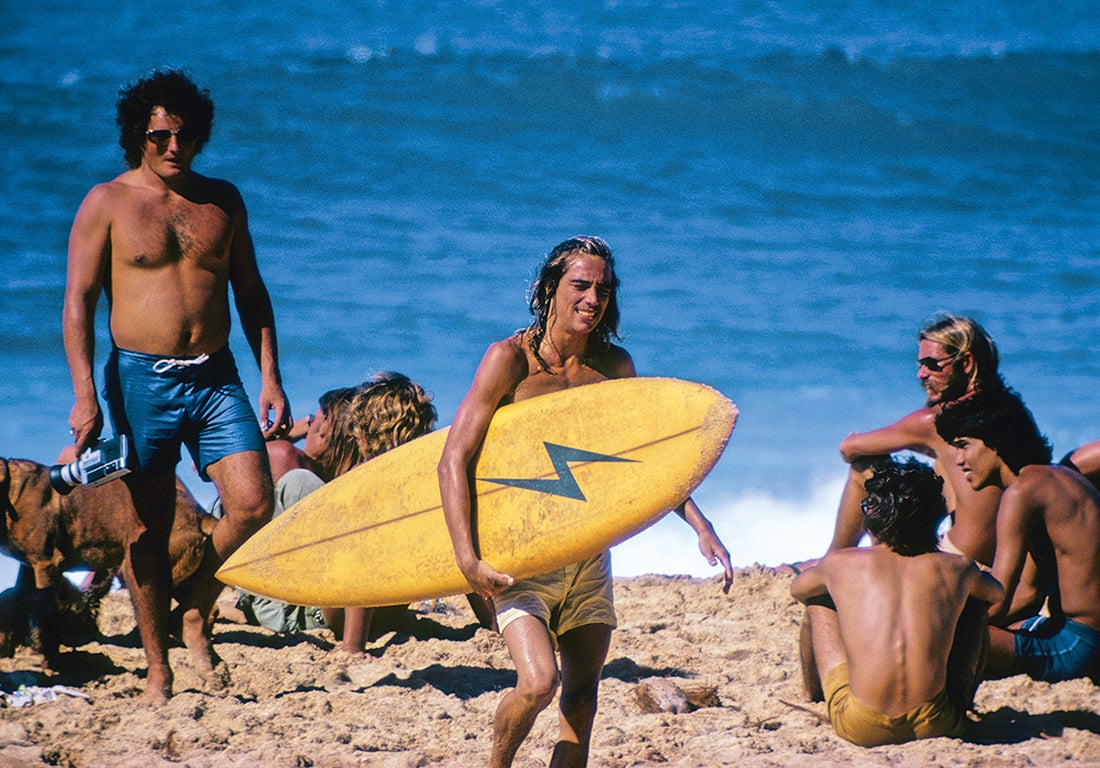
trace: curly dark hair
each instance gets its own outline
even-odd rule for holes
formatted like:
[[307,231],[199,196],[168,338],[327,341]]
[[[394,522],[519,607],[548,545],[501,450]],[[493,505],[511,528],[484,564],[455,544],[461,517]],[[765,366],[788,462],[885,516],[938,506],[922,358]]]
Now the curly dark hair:
[[[527,331],[527,339],[533,354],[543,370],[549,369],[538,349],[547,331],[551,305],[562,278],[572,264],[572,257],[577,254],[596,255],[606,263],[611,273],[610,297],[600,322],[594,330],[589,340],[590,352],[604,351],[610,347],[612,337],[619,338],[619,323],[620,315],[617,297],[619,281],[615,271],[613,254],[609,246],[598,236],[578,235],[564,241],[553,248],[546,257],[529,293],[529,306],[533,320]],[[591,348],[593,344],[597,345],[596,349]]]
[[127,165],[131,168],[140,167],[146,138],[145,134],[154,108],[161,107],[170,114],[181,118],[184,124],[198,129],[199,135],[195,143],[195,152],[199,153],[210,137],[214,113],[214,106],[208,90],[198,88],[190,78],[179,69],[155,70],[148,76],[130,84],[119,93],[116,122],[120,129],[119,145],[123,149]]
[[997,387],[982,390],[944,405],[936,415],[935,426],[940,436],[949,443],[964,437],[980,439],[1000,457],[1014,474],[1018,474],[1023,467],[1032,464],[1051,464],[1052,450],[1049,442],[1040,432],[1031,413],[1017,393],[1009,387]]
[[877,540],[885,544],[900,555],[914,556],[934,551],[938,548],[938,527],[947,514],[946,503],[942,493],[943,481],[930,466],[914,458],[902,462],[892,459],[882,459],[872,466],[872,476],[865,481],[867,496],[863,503],[865,530]]

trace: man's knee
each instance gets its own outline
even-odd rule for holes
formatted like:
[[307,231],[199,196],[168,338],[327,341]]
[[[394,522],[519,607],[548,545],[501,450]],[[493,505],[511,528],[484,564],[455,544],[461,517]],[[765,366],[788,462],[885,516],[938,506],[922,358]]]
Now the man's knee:
[[226,489],[222,492],[221,499],[223,518],[231,520],[236,526],[255,531],[270,521],[274,510],[273,489],[267,484],[255,483],[250,485],[239,485],[232,489]]
[[530,706],[534,707],[541,711],[549,705],[558,691],[560,684],[560,675],[555,668],[554,672],[546,671],[520,678],[517,682],[516,692],[528,702]]
[[581,715],[585,716],[589,722],[593,719],[598,705],[598,683],[577,688],[570,686],[563,687],[559,708],[565,717],[571,719],[576,716]]

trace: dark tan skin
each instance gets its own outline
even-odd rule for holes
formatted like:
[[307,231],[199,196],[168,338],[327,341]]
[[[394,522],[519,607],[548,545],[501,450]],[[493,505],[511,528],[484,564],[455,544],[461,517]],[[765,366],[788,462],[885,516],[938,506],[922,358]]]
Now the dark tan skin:
[[865,496],[864,483],[869,473],[870,464],[879,457],[905,450],[913,451],[932,458],[937,472],[945,479],[944,493],[955,516],[949,535],[952,544],[959,550],[986,565],[992,564],[995,547],[995,521],[1000,492],[996,489],[976,491],[969,486],[952,460],[953,453],[950,447],[938,434],[935,427],[935,407],[962,396],[968,392],[968,380],[973,368],[973,359],[968,353],[955,362],[941,344],[923,339],[918,347],[918,359],[930,358],[943,361],[940,371],[933,371],[922,365],[918,367],[918,378],[926,394],[926,406],[909,414],[890,425],[866,433],[851,433],[840,445],[841,456],[851,467],[848,481],[842,495],[831,550],[855,546],[863,535],[860,503]]
[[[588,355],[589,337],[600,321],[609,301],[610,267],[598,256],[580,253],[571,262],[553,298],[552,315],[539,351],[551,370],[542,370],[522,333],[494,343],[488,349],[452,424],[438,469],[444,511],[459,566],[474,592],[489,601],[515,581],[479,558],[474,543],[471,525],[468,469],[482,443],[492,415],[500,405],[609,379],[635,376],[634,364],[627,351],[615,346],[598,354]],[[610,643],[612,628],[602,624],[583,625],[559,636],[560,673],[549,629],[536,617],[526,616],[508,625],[502,633],[517,671],[517,686],[502,699],[495,716],[491,768],[509,767],[539,714],[553,699],[560,685],[559,736],[550,764],[554,768],[586,765],[594,717],[599,680]],[[712,565],[720,562],[725,570],[724,588],[727,592],[733,579],[728,553],[697,506],[690,499],[677,511],[698,534],[700,550]]]
[[1005,585],[1005,597],[990,608],[990,655],[987,677],[1002,677],[1019,672],[1014,663],[1015,639],[1013,633],[1003,628],[1011,619],[1008,606],[1019,588],[1030,548],[1052,546],[1056,567],[1058,600],[1051,610],[1081,624],[1100,630],[1100,527],[1100,492],[1082,475],[1065,467],[1049,465],[1028,465],[1015,474],[992,448],[979,439],[962,437],[954,441],[958,464],[975,487],[994,486],[1004,489],[997,524],[998,547],[992,573]]
[[1071,453],[1070,458],[1074,465],[1094,486],[1100,488],[1100,441],[1096,441],[1085,444]]
[[[842,495],[830,551],[856,546],[863,535],[860,504],[866,495],[864,484],[871,473],[871,466],[878,459],[899,451],[908,450],[933,458],[935,471],[944,479],[944,495],[953,514],[952,525],[945,537],[952,547],[988,567],[992,565],[996,546],[996,518],[1001,491],[996,487],[973,488],[954,461],[954,450],[935,430],[935,416],[939,407],[969,393],[969,381],[974,365],[972,356],[968,352],[955,360],[941,344],[925,339],[919,342],[918,360],[931,359],[940,361],[937,371],[918,363],[918,378],[926,395],[926,405],[890,425],[865,433],[851,433],[840,445],[841,456],[851,467]],[[1040,586],[1046,580],[1033,561],[1029,561],[1021,582],[1024,586],[1015,593],[1011,614],[1017,620],[1034,614],[1045,596]]]
[[[95,309],[101,292],[110,300],[110,331],[116,346],[133,351],[180,358],[219,351],[228,341],[230,325],[229,288],[233,290],[237,311],[261,371],[260,414],[271,421],[268,437],[289,427],[292,419],[279,375],[272,304],[257,267],[244,204],[232,184],[199,175],[191,170],[196,148],[174,136],[164,144],[146,141],[140,166],[92,189],[81,204],[71,231],[62,330],[76,399],[69,420],[77,450],[93,445],[103,425],[93,377]],[[140,522],[131,528],[123,571],[133,598],[136,617],[149,665],[144,698],[158,704],[170,697],[173,677],[167,655],[169,589],[167,543],[175,494],[175,476],[169,472],[161,477],[127,478]],[[223,502],[225,515],[213,532],[209,552],[198,572],[196,593],[182,612],[182,635],[200,675],[214,684],[216,658],[203,629],[221,586],[212,577],[219,564],[272,515],[272,486],[266,452],[242,452],[225,457],[206,468]],[[176,129],[183,124],[180,118],[156,107],[150,115],[148,129]]]
[[835,611],[821,605],[809,605],[807,612],[813,649],[803,649],[804,662],[809,651],[815,663],[804,664],[806,692],[820,694],[821,677],[838,664],[848,663],[852,695],[864,705],[889,716],[898,716],[922,705],[943,692],[948,685],[947,665],[956,635],[956,625],[970,597],[987,603],[1000,602],[1004,592],[993,577],[979,570],[970,558],[936,551],[912,557],[901,556],[882,543],[870,547],[834,550],[795,578],[790,593],[804,604],[829,595],[836,607]]

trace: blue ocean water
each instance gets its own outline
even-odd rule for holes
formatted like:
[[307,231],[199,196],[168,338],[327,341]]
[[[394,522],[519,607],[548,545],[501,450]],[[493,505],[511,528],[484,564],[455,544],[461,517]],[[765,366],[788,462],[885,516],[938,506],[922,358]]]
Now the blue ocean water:
[[[6,268],[0,274],[0,454],[50,462],[66,442],[71,389],[61,341],[60,313],[69,225],[86,190],[124,170],[113,119],[118,88],[158,66],[183,66],[217,102],[214,136],[195,167],[238,184],[247,202],[260,265],[275,302],[284,382],[297,413],[312,411],[320,393],[382,370],[401,370],[434,391],[441,424],[449,423],[486,345],[527,323],[524,294],[538,260],[554,243],[579,232],[603,235],[615,249],[622,283],[623,339],[642,375],[668,375],[709,383],[735,400],[743,414],[725,455],[695,495],[740,565],[818,555],[830,534],[844,468],[835,449],[847,432],[880,426],[919,406],[914,333],[939,310],[980,318],[1000,345],[1006,379],[1023,394],[1059,454],[1100,436],[1100,195],[1100,10],[1085,0],[1050,5],[997,0],[952,5],[888,0],[702,3],[656,0],[522,2],[304,4],[196,1],[185,5],[45,1],[0,6],[0,243]],[[616,549],[616,571],[710,574],[683,523],[669,519]],[[232,341],[252,395],[259,391],[245,342],[238,332]],[[180,471],[202,500],[213,496],[184,462]],[[99,358],[108,347],[103,315]]]

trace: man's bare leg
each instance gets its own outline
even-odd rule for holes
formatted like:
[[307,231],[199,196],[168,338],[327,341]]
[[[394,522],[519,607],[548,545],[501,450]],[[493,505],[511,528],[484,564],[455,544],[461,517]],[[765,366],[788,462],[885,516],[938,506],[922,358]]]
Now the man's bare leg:
[[999,679],[1016,674],[1020,671],[1016,668],[1015,657],[1015,634],[1011,631],[997,627],[992,626],[988,628],[989,638],[989,649],[988,660],[983,673],[983,679]]
[[804,615],[800,630],[799,640],[801,669],[803,684],[803,699],[810,702],[820,702],[824,700],[820,674],[818,670],[814,654],[810,622],[808,613]]
[[974,697],[989,655],[988,605],[972,598],[967,601],[957,623],[955,635],[947,663],[947,694],[959,712],[966,712],[973,708]]
[[215,603],[224,585],[216,579],[214,574],[228,556],[271,518],[274,509],[273,488],[266,452],[246,451],[229,455],[208,466],[207,473],[217,487],[224,513],[206,543],[203,559],[191,580],[191,587],[182,605],[182,639],[190,651],[197,672],[208,684],[217,685],[223,682],[214,672],[218,661],[210,642],[208,621]]
[[340,649],[353,654],[363,654],[364,652],[374,614],[374,608],[349,607],[344,610],[344,619],[342,630]]
[[517,686],[504,696],[497,708],[494,719],[493,750],[489,764],[490,768],[509,768],[519,747],[530,731],[539,713],[551,703],[558,689],[560,678],[549,630],[540,620],[532,616],[524,616],[514,621],[505,628],[503,635],[517,672]]
[[1080,472],[1100,489],[1100,441],[1093,441],[1078,448],[1071,453],[1070,459]]
[[582,768],[587,765],[592,730],[598,704],[598,686],[612,637],[612,627],[604,624],[589,624],[570,631],[558,637],[561,657],[561,695],[559,705],[559,736],[550,764],[551,768]]
[[134,513],[128,522],[126,535],[127,545],[122,569],[134,608],[136,622],[147,659],[148,667],[144,699],[151,703],[166,703],[172,692],[173,677],[168,658],[168,630],[172,583],[171,566],[168,543],[175,507],[175,479],[172,473],[161,477],[149,479],[135,479],[127,483],[132,496]]
[[809,625],[815,666],[818,672],[818,686],[827,673],[837,665],[848,662],[848,657],[840,635],[838,618],[836,610],[820,605],[808,605],[806,609],[806,619]]

